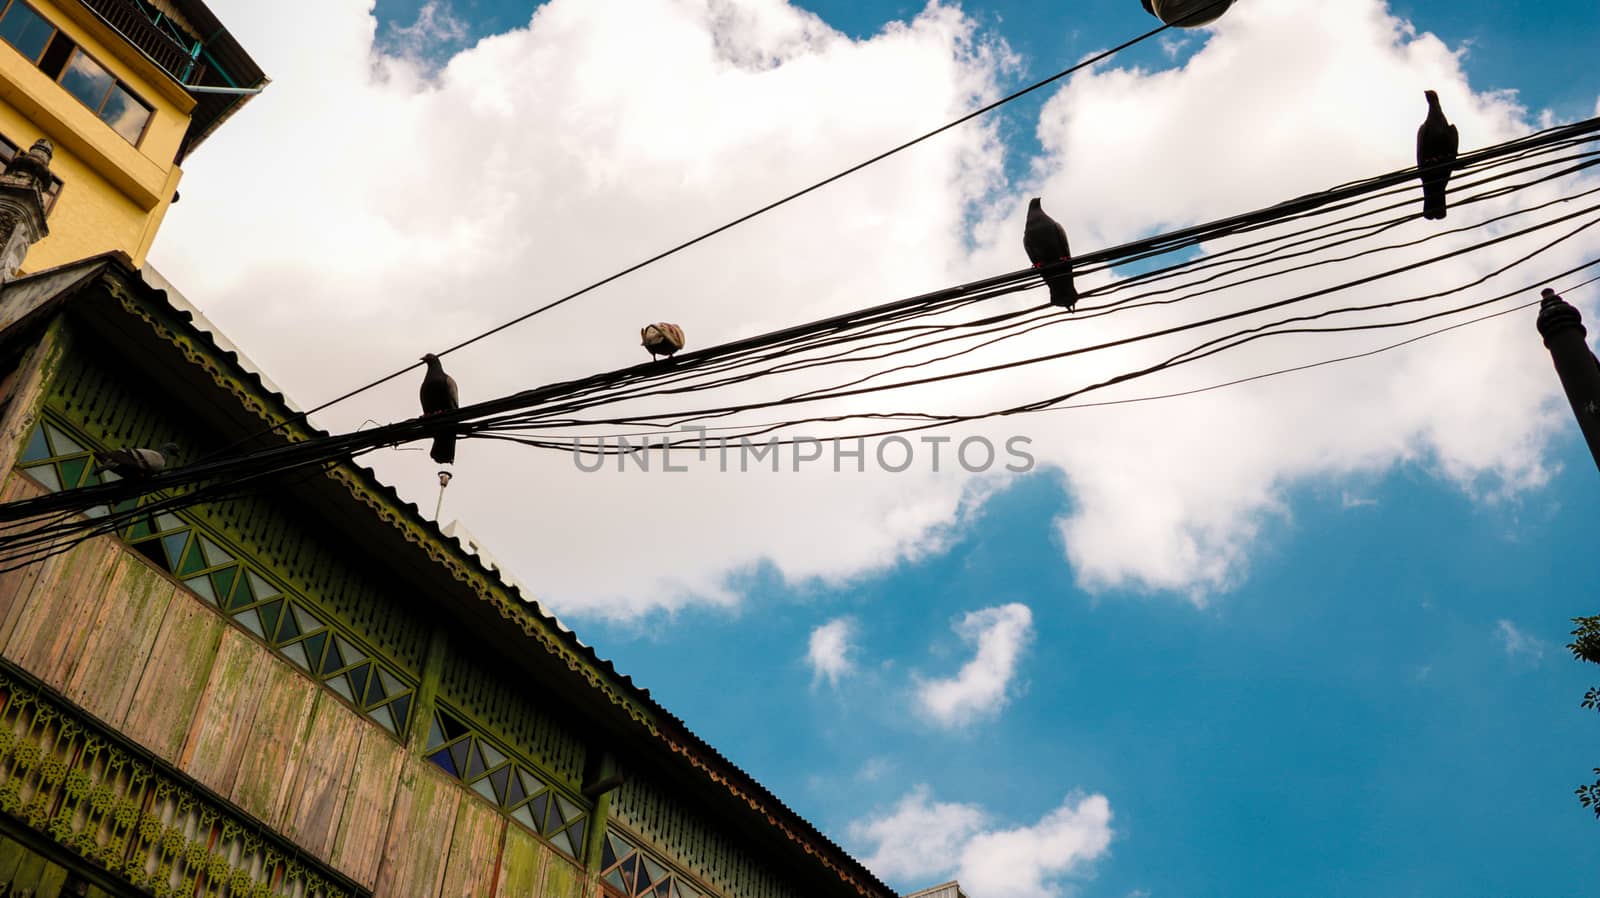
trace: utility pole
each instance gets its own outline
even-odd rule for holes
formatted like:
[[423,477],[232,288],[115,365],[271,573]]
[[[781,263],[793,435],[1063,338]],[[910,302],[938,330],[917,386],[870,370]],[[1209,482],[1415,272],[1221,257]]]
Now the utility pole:
[[1551,355],[1557,372],[1595,462],[1600,468],[1600,361],[1588,347],[1585,328],[1578,310],[1549,288],[1544,288],[1537,326]]

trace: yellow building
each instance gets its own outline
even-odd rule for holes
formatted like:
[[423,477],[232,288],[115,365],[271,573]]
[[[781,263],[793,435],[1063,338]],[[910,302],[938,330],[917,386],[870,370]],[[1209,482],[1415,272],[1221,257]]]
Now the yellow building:
[[0,157],[7,158],[42,137],[55,145],[47,223],[51,233],[29,251],[23,273],[37,271],[105,252],[121,251],[140,267],[167,210],[178,194],[182,162],[211,132],[267,83],[262,72],[204,4],[196,0],[0,0]]

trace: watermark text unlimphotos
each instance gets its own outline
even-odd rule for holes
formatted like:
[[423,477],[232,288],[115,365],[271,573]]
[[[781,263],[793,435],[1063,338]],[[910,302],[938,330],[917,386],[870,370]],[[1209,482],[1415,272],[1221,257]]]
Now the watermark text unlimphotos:
[[682,431],[699,434],[695,442],[651,444],[645,437],[635,444],[625,436],[573,440],[573,464],[583,472],[598,472],[611,465],[618,471],[681,473],[691,470],[687,461],[716,462],[718,472],[795,472],[830,468],[833,473],[879,471],[902,473],[916,468],[933,472],[959,469],[971,473],[984,473],[999,468],[1012,473],[1032,472],[1036,461],[1028,449],[1032,441],[1027,436],[1011,436],[1000,446],[983,435],[959,439],[938,435],[832,439],[772,436],[767,439],[708,437],[705,427],[683,426]]

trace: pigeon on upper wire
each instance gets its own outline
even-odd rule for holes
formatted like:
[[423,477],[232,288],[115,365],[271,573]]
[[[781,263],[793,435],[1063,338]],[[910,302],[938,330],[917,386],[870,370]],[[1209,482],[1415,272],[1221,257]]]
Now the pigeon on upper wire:
[[[427,372],[420,386],[420,400],[424,416],[457,410],[459,406],[457,384],[443,369],[438,357],[429,352],[420,359],[427,364]],[[433,441],[430,456],[436,462],[442,464],[452,464],[455,458],[456,433],[439,434]]]
[[[1459,146],[1459,135],[1456,127],[1448,122],[1443,112],[1436,91],[1426,90],[1425,95],[1429,108],[1427,116],[1417,133],[1417,159],[1424,192],[1424,219],[1446,219],[1446,187],[1451,175],[1451,164],[1456,159]],[[1425,171],[1432,166],[1438,166],[1436,171]]]
[[1044,274],[1052,304],[1072,310],[1078,299],[1071,272],[1071,256],[1065,228],[1042,210],[1041,199],[1036,197],[1031,200],[1028,208],[1023,241],[1025,250],[1034,267],[1053,266],[1057,269]]
[[176,457],[180,448],[174,443],[166,443],[158,451],[145,448],[126,448],[93,452],[97,473],[108,471],[126,479],[142,479],[163,471]]

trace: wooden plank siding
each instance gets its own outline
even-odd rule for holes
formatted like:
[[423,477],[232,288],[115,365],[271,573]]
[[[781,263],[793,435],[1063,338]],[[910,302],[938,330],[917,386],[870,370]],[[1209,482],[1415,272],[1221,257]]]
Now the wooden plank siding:
[[[49,572],[45,565],[35,564],[0,574],[0,646],[7,644],[15,628],[26,598],[40,577]],[[8,502],[34,498],[44,495],[48,492],[24,474],[13,471],[7,477],[4,488],[0,490],[0,501]]]
[[174,599],[168,607],[149,657],[138,679],[138,687],[128,714],[121,727],[122,732],[173,765],[178,763],[221,644],[222,634],[229,626],[214,610],[197,600],[185,589],[177,589]]
[[66,695],[73,702],[111,725],[121,728],[177,587],[143,561],[126,555],[117,561],[105,594],[93,603],[93,616],[75,667],[67,682]]
[[584,870],[573,864],[544,845],[539,845],[540,851],[546,855],[545,872],[541,890],[537,893],[543,898],[580,898],[585,895],[597,895],[601,894],[597,879],[591,881]]
[[368,889],[376,886],[388,832],[388,822],[395,800],[394,787],[408,753],[375,727],[363,725],[350,782],[329,859],[332,865]]
[[224,639],[232,637],[248,642],[263,670],[254,695],[249,697],[255,708],[229,798],[250,814],[276,828],[280,826],[288,800],[288,790],[306,746],[306,734],[313,707],[321,690],[289,665],[262,650],[257,643],[237,631],[231,631]]
[[501,857],[508,821],[498,810],[484,802],[464,796],[460,801],[440,898],[482,898],[491,894],[495,886],[497,870]]
[[[217,610],[111,537],[102,536],[50,562],[0,577],[0,613],[18,607],[4,653],[85,711],[108,723],[375,895],[450,898],[591,898],[600,894],[598,880],[370,722],[260,643],[227,622]],[[12,476],[0,496],[32,495],[39,489]]]
[[465,798],[463,789],[429,761],[410,758],[403,764],[391,813],[388,818],[366,821],[370,826],[387,826],[388,832],[375,893],[379,895],[408,896],[435,896],[440,894],[459,804]]
[[543,898],[579,898],[602,895],[598,879],[592,877],[583,869],[519,827],[510,826],[505,833],[494,890],[481,893],[496,898],[523,898],[528,895]]
[[[330,860],[358,760],[358,750],[368,729],[355,713],[330,696],[319,691],[304,736],[302,753],[289,785],[288,801],[279,832],[297,842],[321,860]],[[378,783],[368,787],[387,794]],[[374,806],[373,813],[382,813]]]
[[100,604],[107,600],[105,587],[120,553],[108,552],[100,539],[80,544],[37,565],[39,572],[24,595],[16,597],[18,618],[4,648],[4,655],[59,692],[64,693],[73,667],[81,655],[83,646]]
[[210,673],[209,681],[196,711],[178,766],[195,779],[223,796],[230,794],[249,739],[262,681],[267,675],[272,660],[257,645],[234,629],[228,628],[222,633],[220,646]]
[[544,867],[552,852],[534,837],[519,827],[508,827],[503,843],[495,887],[493,894],[494,898],[520,898],[531,895],[543,895]]

